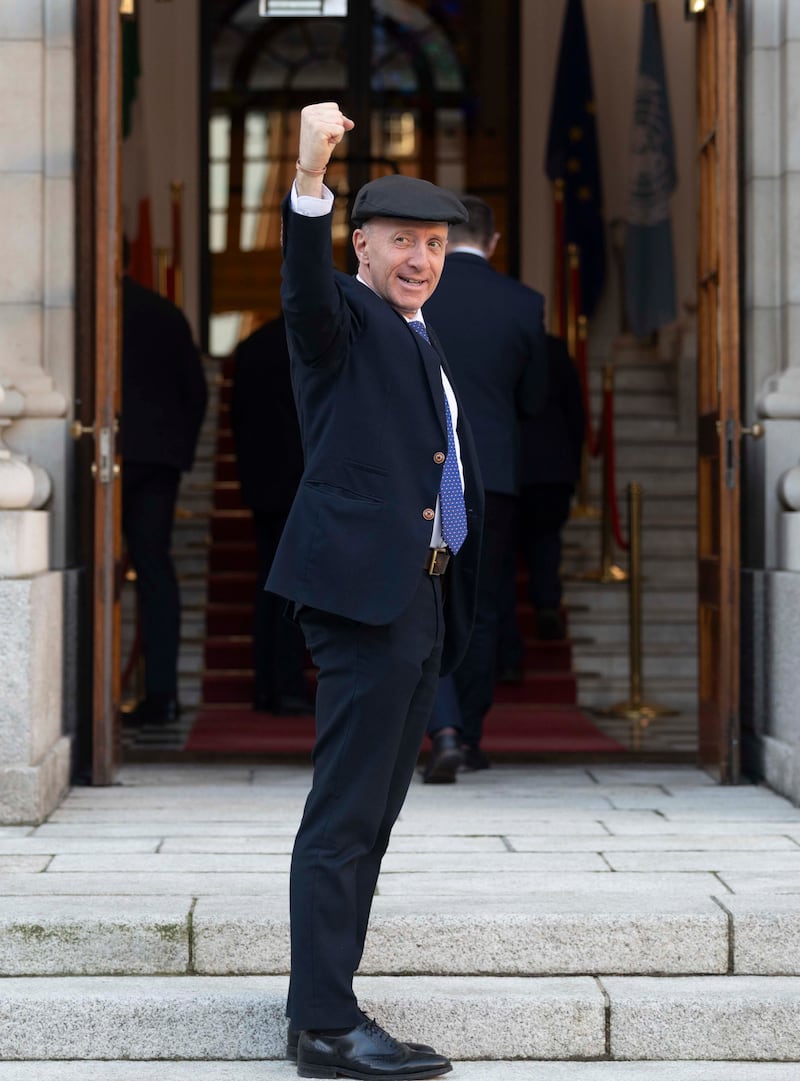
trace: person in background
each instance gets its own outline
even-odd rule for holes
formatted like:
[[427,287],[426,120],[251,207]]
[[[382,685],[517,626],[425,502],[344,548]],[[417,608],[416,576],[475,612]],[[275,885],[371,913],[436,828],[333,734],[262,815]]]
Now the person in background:
[[122,379],[121,438],[122,478],[122,528],[131,564],[135,570],[145,682],[145,697],[125,719],[130,725],[161,725],[174,723],[180,713],[177,676],[180,633],[180,594],[170,550],[173,521],[181,473],[191,469],[208,396],[200,354],[184,314],[171,302],[125,275],[122,280]]
[[302,109],[295,181],[283,205],[283,306],[306,466],[266,586],[291,602],[319,672],[312,784],[294,844],[290,880],[291,967],[287,1010],[287,1057],[297,1060],[298,1076],[421,1079],[449,1072],[451,1063],[427,1046],[398,1041],[361,1011],[352,986],[362,953],[382,859],[411,780],[439,680],[463,655],[472,625],[482,516],[482,486],[471,434],[439,342],[420,309],[439,283],[449,224],[466,220],[466,210],[452,194],[420,179],[395,174],[368,182],[356,193],[351,214],[358,274],[352,278],[334,270],[332,247],[333,193],[322,183],[333,149],[354,125],[332,101]]
[[296,622],[285,617],[283,601],[263,589],[303,470],[303,455],[290,375],[290,365],[284,320],[282,314],[259,328],[237,346],[234,356],[231,421],[242,502],[252,511],[258,552],[258,564],[253,626],[254,710],[284,715],[313,713],[313,702],[305,678],[305,642]]
[[474,630],[464,660],[453,674],[453,687],[442,686],[427,730],[433,744],[422,775],[425,783],[452,783],[458,769],[481,770],[491,763],[480,747],[484,718],[493,702],[496,668],[498,604],[503,558],[511,542],[518,488],[519,418],[536,413],[544,399],[546,372],[542,295],[492,267],[491,262],[498,240],[492,209],[482,199],[468,195],[460,197],[469,215],[467,222],[451,227],[442,279],[425,309],[442,342],[474,434],[479,463],[484,482],[486,507],[482,540],[477,613]]
[[565,637],[566,629],[562,608],[562,584],[560,572],[563,529],[568,520],[576,484],[580,476],[585,427],[585,414],[580,379],[563,340],[547,334],[548,379],[544,408],[534,417],[523,422],[521,436],[521,476],[518,541],[509,551],[501,603],[501,626],[498,656],[499,678],[507,683],[521,679],[524,649],[516,621],[516,584],[518,551],[522,554],[528,577],[528,598],[535,611],[536,637],[542,640],[557,640]]

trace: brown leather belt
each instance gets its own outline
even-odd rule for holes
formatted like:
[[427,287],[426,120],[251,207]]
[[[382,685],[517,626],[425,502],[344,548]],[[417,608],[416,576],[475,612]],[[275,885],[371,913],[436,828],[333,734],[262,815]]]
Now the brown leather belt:
[[430,548],[424,569],[431,576],[440,576],[444,574],[447,568],[452,553],[451,553],[448,547]]

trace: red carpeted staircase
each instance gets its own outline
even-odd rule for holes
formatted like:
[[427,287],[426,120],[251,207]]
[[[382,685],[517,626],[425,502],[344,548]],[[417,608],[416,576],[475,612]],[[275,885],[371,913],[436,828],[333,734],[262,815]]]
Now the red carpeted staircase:
[[[313,717],[277,717],[252,711],[253,681],[251,650],[252,607],[256,586],[256,554],[254,533],[249,512],[241,506],[229,419],[231,360],[222,365],[213,506],[211,512],[207,602],[201,704],[185,745],[187,751],[227,753],[307,754],[313,745]],[[519,609],[520,628],[526,641],[523,680],[516,684],[498,684],[495,703],[485,722],[484,749],[490,754],[521,754],[619,751],[621,746],[604,735],[576,705],[576,678],[572,672],[570,641],[544,642],[534,640],[533,612],[522,602]]]

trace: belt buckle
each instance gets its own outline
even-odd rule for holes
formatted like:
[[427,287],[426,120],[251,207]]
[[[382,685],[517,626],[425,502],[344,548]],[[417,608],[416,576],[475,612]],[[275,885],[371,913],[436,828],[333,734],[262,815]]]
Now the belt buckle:
[[449,562],[450,554],[449,550],[445,547],[431,549],[428,561],[426,567],[427,573],[431,576],[441,576],[445,572]]

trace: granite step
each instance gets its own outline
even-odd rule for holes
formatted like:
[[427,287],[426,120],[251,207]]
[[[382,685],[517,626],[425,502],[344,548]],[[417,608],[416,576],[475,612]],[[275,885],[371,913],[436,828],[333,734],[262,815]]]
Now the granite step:
[[[117,1061],[29,1062],[0,1063],[0,1081],[166,1081],[239,1081],[285,1081],[295,1074],[284,1062],[263,1060],[246,1062],[170,1061],[167,1075],[164,1061]],[[796,1081],[797,1066],[791,1063],[717,1062],[647,1062],[647,1081]],[[539,1060],[535,1067],[535,1081],[642,1081],[641,1063],[591,1062],[547,1062]],[[447,1081],[533,1081],[532,1067],[528,1061],[504,1061],[456,1062]]]
[[[670,851],[667,841],[579,836],[559,838],[557,853],[546,840],[516,839],[534,851],[478,853],[468,850],[436,855],[442,875],[457,875],[479,861],[503,884],[503,895],[487,912],[483,896],[453,893],[444,912],[429,899],[392,893],[376,898],[361,974],[375,976],[634,976],[763,975],[800,976],[800,896],[729,895],[720,882],[716,895],[675,889],[671,895],[604,891],[604,882],[620,875],[648,875],[667,867],[671,875],[725,875],[799,869],[800,850],[779,837],[721,838],[699,835],[692,851]],[[188,876],[184,895],[156,893],[126,896],[37,895],[0,897],[0,977],[286,975],[289,964],[289,934],[286,892],[291,836],[272,838],[246,838],[238,845],[228,837],[174,839],[169,850],[154,851],[158,841],[144,837],[42,840],[38,854],[0,856],[0,860],[60,860],[65,870],[46,872],[51,881],[63,874],[121,874],[120,867],[157,879],[159,875]],[[264,894],[190,895],[190,875],[272,875]],[[531,881],[548,866],[555,876],[594,869],[597,890],[521,893],[516,873]],[[386,857],[386,874],[423,873],[431,857],[399,852]]]
[[[558,1060],[693,1061],[800,1062],[800,977],[717,976],[674,977],[357,977],[354,986],[364,1010],[389,1025],[399,1038],[423,1038],[455,1060]],[[286,977],[280,976],[226,977],[116,977],[7,978],[0,999],[0,1060],[68,1059],[187,1060],[260,1060],[281,1058],[284,1046]]]

